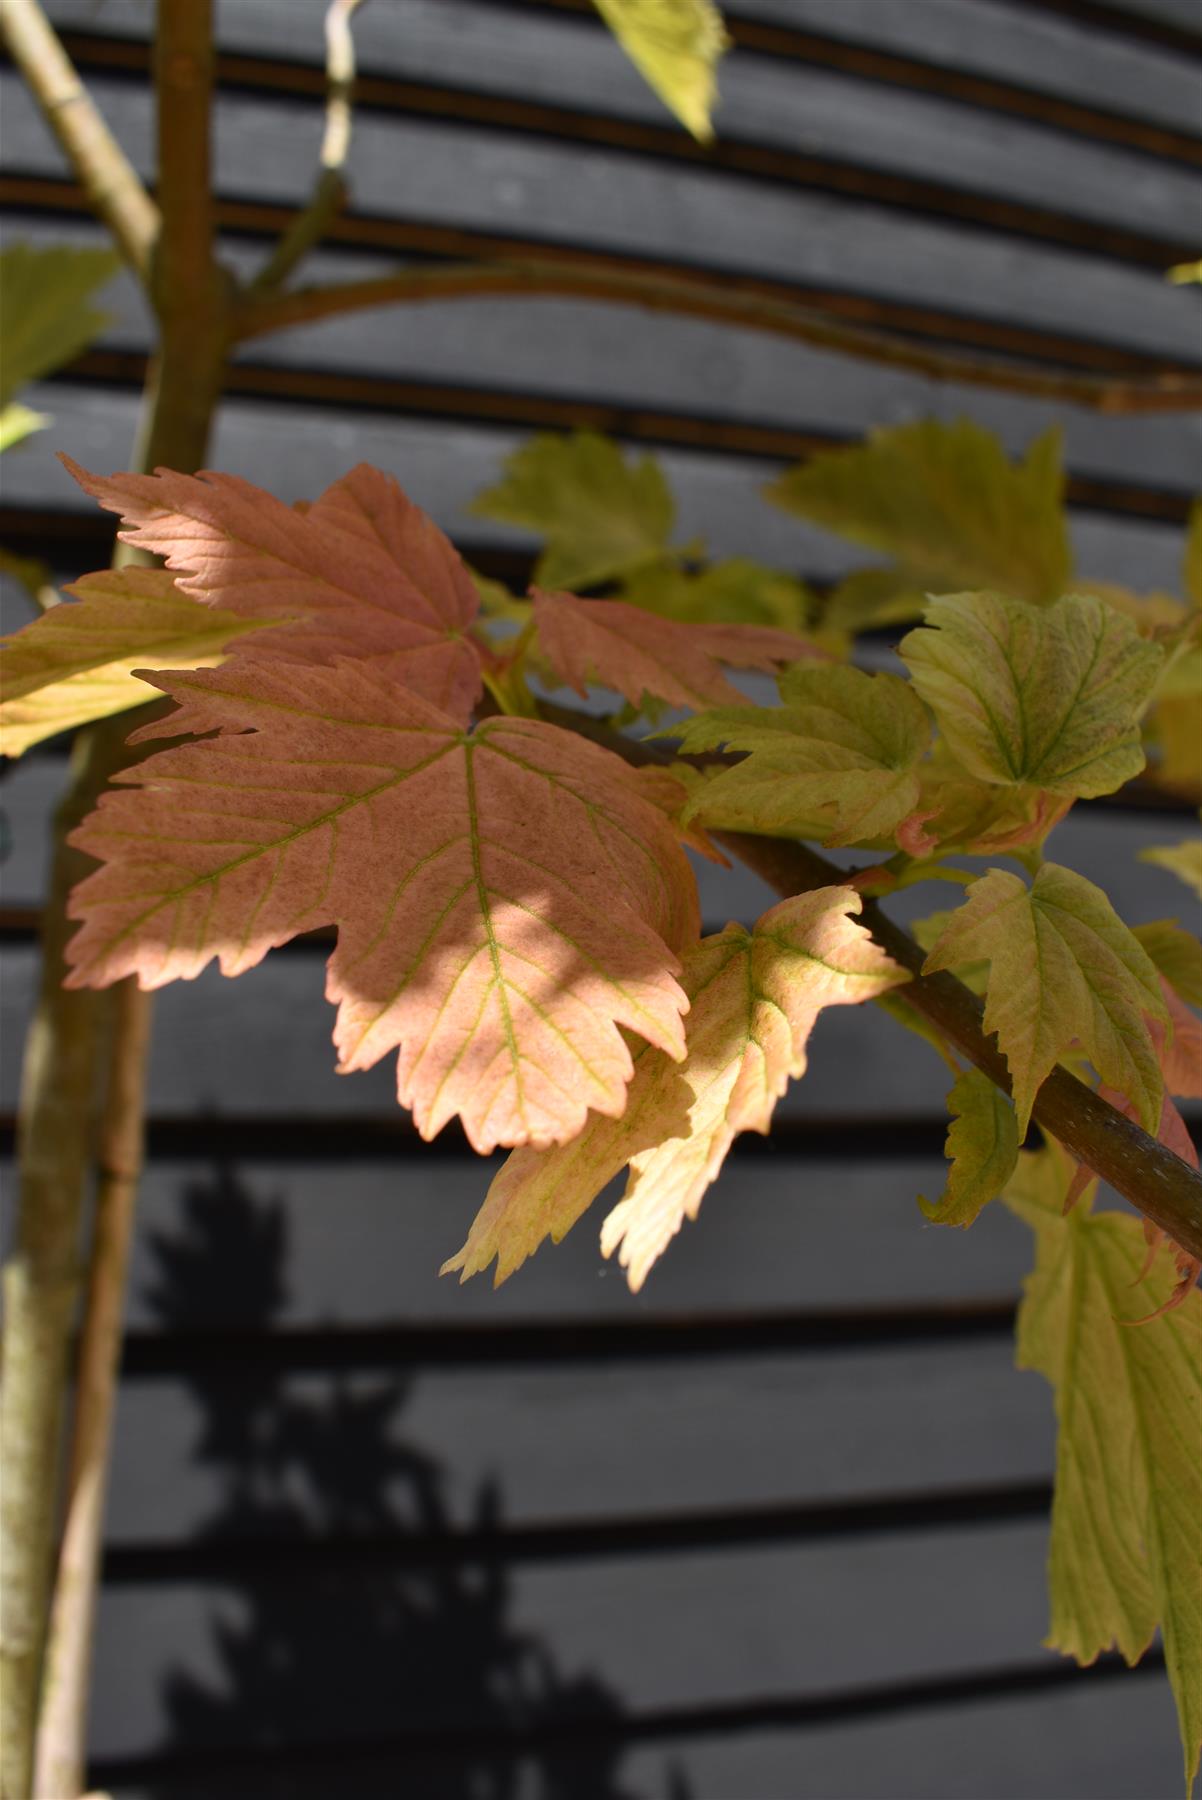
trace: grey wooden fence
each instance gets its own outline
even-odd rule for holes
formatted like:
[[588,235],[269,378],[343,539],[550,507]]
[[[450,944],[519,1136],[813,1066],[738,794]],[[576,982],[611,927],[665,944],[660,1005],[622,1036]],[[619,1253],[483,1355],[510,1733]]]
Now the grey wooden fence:
[[[212,975],[164,992],[157,1007],[150,1136],[107,1543],[92,1735],[96,1779],[122,1800],[417,1795],[459,1800],[941,1800],[1128,1800],[1178,1791],[1173,1711],[1159,1670],[1076,1672],[1039,1647],[1053,1430],[1047,1390],[1011,1369],[1011,1318],[1029,1250],[1022,1228],[996,1208],[966,1235],[924,1229],[913,1196],[940,1183],[942,1067],[887,1021],[842,1010],[819,1022],[811,1066],[768,1143],[740,1144],[720,1184],[637,1300],[599,1255],[591,1220],[499,1292],[435,1279],[481,1199],[488,1174],[452,1133],[422,1148],[393,1105],[389,1070],[335,1079],[318,952],[302,944],[232,985]],[[1197,294],[1166,285],[1162,269],[1202,243],[1202,41],[1192,0],[736,0],[717,146],[702,151],[676,131],[580,0],[372,0],[357,29],[364,73],[353,157],[354,200],[311,272],[349,278],[410,260],[573,248],[622,268],[701,268],[916,338],[1113,372],[1202,362]],[[529,541],[472,519],[465,504],[529,430],[587,423],[660,450],[681,498],[681,534],[827,580],[857,560],[845,545],[766,506],[758,490],[781,463],[889,420],[971,412],[1017,449],[1054,416],[1044,404],[943,386],[730,329],[560,300],[492,301],[369,315],[255,345],[237,362],[211,460],[292,498],[311,494],[362,457],[391,469],[485,568],[522,579]],[[219,215],[229,261],[248,267],[306,193],[320,132],[320,0],[226,0],[220,19]],[[0,535],[70,573],[104,563],[111,537],[52,459],[58,445],[105,471],[127,465],[148,334],[137,295],[118,280],[106,338],[36,397],[57,425],[4,463]],[[1065,416],[1074,534],[1084,569],[1142,587],[1174,584],[1189,489],[1199,479],[1199,420]],[[0,1109],[9,1148],[50,810],[65,764],[52,749],[8,772]],[[122,139],[149,174],[148,9],[140,0],[56,0],[50,9]],[[10,69],[1,70],[4,231],[38,241],[96,242],[80,196]],[[1133,857],[1181,822],[1094,807],[1064,828],[1063,857],[1104,882],[1131,921],[1183,911],[1180,888]],[[723,885],[703,874],[707,923],[757,907],[752,879]]]

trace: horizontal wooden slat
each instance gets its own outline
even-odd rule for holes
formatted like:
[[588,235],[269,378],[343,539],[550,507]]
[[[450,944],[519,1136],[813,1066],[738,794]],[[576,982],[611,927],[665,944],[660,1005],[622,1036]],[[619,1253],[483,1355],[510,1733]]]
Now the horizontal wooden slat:
[[[445,5],[394,20],[393,58],[363,56],[356,94],[361,123],[378,109],[593,144],[749,176],[969,221],[1162,267],[1166,243],[1185,254],[1191,209],[1188,176],[1169,164],[998,113],[991,116],[940,95],[912,93],[889,81],[870,83],[828,68],[745,52],[728,60],[722,86],[721,129],[715,144],[702,148],[667,120],[660,105],[606,36],[544,17],[500,16],[489,6]],[[271,58],[225,54],[218,59],[218,80],[271,93],[319,94],[323,75],[310,65],[279,62],[281,9],[259,1],[256,31],[244,29],[238,41],[260,46],[272,35]],[[145,71],[141,46],[121,40],[74,35],[67,44],[82,69]],[[320,44],[320,9],[314,9],[310,43]],[[1183,140],[1176,148],[1191,159],[1198,154],[1197,141]],[[289,25],[303,42],[304,26],[288,8]],[[386,71],[403,58],[404,78]]]
[[[352,150],[356,205],[369,214],[395,215],[400,193],[408,220],[479,229],[504,228],[547,243],[587,240],[590,246],[803,282],[828,281],[833,270],[846,287],[903,301],[954,302],[959,310],[996,317],[1004,293],[1006,315],[1028,325],[1076,333],[1088,319],[1088,335],[1169,356],[1196,357],[1196,297],[1165,284],[1159,274],[1000,237],[966,228],[950,230],[930,219],[742,179],[717,171],[672,166],[591,149],[400,117],[367,115],[360,120]],[[305,191],[320,128],[320,112],[265,109],[257,99],[228,95],[218,105],[216,182],[224,195],[293,204]],[[21,173],[52,175],[62,165],[27,97],[10,75],[1,84],[7,164]],[[96,84],[98,99],[139,167],[150,162],[149,98],[136,86],[103,80]]]
[[461,1244],[497,1164],[468,1156],[314,1166],[281,1160],[232,1167],[215,1138],[207,1158],[152,1163],[143,1183],[130,1283],[129,1326],[138,1333],[251,1330],[268,1318],[275,1329],[501,1325],[527,1321],[685,1322],[706,1314],[715,1324],[851,1308],[952,1308],[1015,1299],[1033,1254],[1028,1230],[1002,1208],[989,1209],[969,1233],[931,1228],[920,1215],[914,1196],[938,1193],[945,1172],[941,1156],[887,1157],[854,1151],[839,1158],[737,1147],[694,1222],[685,1228],[639,1295],[630,1295],[619,1267],[601,1257],[597,1235],[604,1208],[600,1200],[559,1246],[548,1244],[511,1280],[496,1290],[487,1276],[464,1283],[436,1276],[440,1264]]
[[[766,1695],[820,1696],[891,1680],[984,1671],[1001,1663],[1051,1661],[1037,1647],[1046,1622],[1043,1569],[1047,1528],[1041,1523],[919,1533],[884,1539],[529,1568],[510,1577],[483,1612],[470,1583],[384,1582],[376,1571],[340,1582],[250,1581],[231,1585],[126,1587],[108,1592],[102,1601],[92,1733],[96,1757],[143,1755],[164,1742],[174,1710],[192,1742],[238,1744],[284,1730],[293,1745],[423,1729],[464,1729],[481,1715],[477,1687],[464,1673],[497,1657],[497,1638],[519,1634],[544,1647],[558,1669],[602,1682],[619,1708],[645,1713],[678,1706],[694,1709]],[[587,1694],[563,1695],[559,1718],[588,1716]],[[328,1650],[338,1641],[340,1679],[332,1681]],[[193,1690],[194,1705],[180,1709],[183,1689]]]
[[[260,481],[269,470],[271,489],[283,499],[312,497],[360,459],[394,472],[413,499],[426,508],[469,554],[477,532],[491,545],[527,549],[536,542],[529,533],[490,523],[482,529],[468,511],[474,495],[497,478],[502,459],[530,434],[495,426],[288,405],[231,399],[221,411],[209,457],[210,465]],[[767,460],[672,448],[660,458],[678,499],[677,537],[702,540],[714,556],[742,555],[819,580],[831,580],[868,560],[863,552],[765,502],[761,491],[783,466]],[[55,458],[65,448],[86,466],[105,471],[127,467],[138,409],[133,395],[55,382],[34,387],[28,403],[53,414],[54,426],[29,440],[4,476],[8,506],[56,507],[85,513],[93,507]],[[1183,542],[1181,527],[1081,510],[1070,521],[1081,571],[1142,589],[1178,590]]]
[[[293,1530],[355,1534],[424,1524],[412,1470],[419,1464],[436,1469],[445,1526],[470,1527],[482,1485],[496,1485],[505,1522],[520,1526],[700,1514],[748,1508],[1051,1480],[1055,1434],[1049,1393],[1036,1376],[1016,1374],[1008,1335],[979,1341],[813,1354],[714,1356],[667,1362],[510,1369],[414,1370],[389,1379],[376,1374],[269,1376],[236,1371],[123,1380],[112,1472],[106,1539],[113,1544],[177,1544],[218,1531],[233,1540],[273,1535],[275,1505],[286,1506]],[[237,1507],[238,1488],[266,1433],[272,1445],[260,1513]]]
[[[998,1681],[987,1698],[972,1690],[975,1678],[862,1690],[845,1709],[821,1706],[794,1722],[697,1721],[692,1732],[626,1727],[615,1717],[608,1737],[599,1730],[576,1749],[561,1736],[537,1751],[505,1753],[501,1743],[461,1743],[440,1755],[398,1751],[338,1757],[336,1779],[353,1783],[355,1800],[393,1800],[402,1784],[432,1800],[457,1800],[470,1780],[499,1783],[512,1773],[519,1792],[535,1791],[548,1774],[577,1781],[576,1792],[607,1800],[628,1795],[650,1800],[731,1800],[734,1795],[789,1796],[791,1800],[1048,1800],[1127,1800],[1139,1791],[1172,1795],[1178,1778],[1171,1697],[1164,1676],[1112,1671],[1104,1681],[1093,1671],[1081,1680]],[[224,1800],[260,1800],[273,1776],[286,1778],[288,1800],[327,1800],[334,1759],[291,1755],[284,1746],[255,1758],[188,1765],[188,1758],[95,1771],[116,1800],[210,1800],[216,1780]]]

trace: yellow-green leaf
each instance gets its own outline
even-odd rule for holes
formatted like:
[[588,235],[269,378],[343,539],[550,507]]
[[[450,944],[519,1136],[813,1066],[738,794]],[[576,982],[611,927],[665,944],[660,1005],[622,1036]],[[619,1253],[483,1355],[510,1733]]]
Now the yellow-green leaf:
[[553,1151],[520,1151],[510,1156],[493,1185],[461,1251],[444,1266],[466,1278],[496,1262],[498,1283],[527,1259],[548,1235],[558,1242],[612,1178],[629,1163],[630,1173],[624,1197],[605,1222],[601,1245],[607,1256],[617,1247],[634,1291],[686,1218],[693,1218],[739,1131],[768,1132],[774,1105],[790,1079],[804,1074],[808,1035],[821,1008],[869,999],[907,979],[852,917],[861,907],[860,896],[847,887],[829,887],[787,899],[764,915],[751,933],[733,924],[687,953],[682,981],[691,1004],[686,1023],[686,1060],[678,1066],[650,1047],[635,1050],[635,1070],[625,1111],[619,1119],[591,1114],[581,1135]]
[[1202,941],[1172,920],[1163,919],[1134,927],[1132,931],[1159,971],[1183,1000],[1202,1009]]
[[0,411],[23,386],[74,358],[104,327],[108,316],[88,303],[93,292],[111,278],[120,264],[114,251],[60,246],[40,249],[18,241],[0,253],[0,315],[3,319],[4,350],[0,373]]
[[724,709],[703,714],[673,730],[686,754],[722,747],[747,755],[696,790],[686,814],[713,826],[812,837],[836,846],[885,839],[914,808],[920,791],[918,767],[931,735],[925,710],[906,682],[890,674],[869,675],[845,664],[790,668],[780,677],[781,707]]
[[1037,1264],[1026,1284],[1018,1322],[1018,1364],[1042,1372],[1054,1389],[1059,1433],[1049,1566],[1051,1613],[1049,1644],[1087,1665],[1112,1645],[1132,1664],[1143,1654],[1159,1624],[1179,1715],[1188,1787],[1196,1774],[1202,1737],[1202,1581],[1199,1570],[1199,1531],[1202,1518],[1202,1295],[1195,1289],[1175,1308],[1137,1326],[1130,1323],[1166,1302],[1175,1284],[1171,1258],[1163,1251],[1134,1297],[1147,1252],[1138,1219],[1116,1213],[1092,1213],[1088,1192],[1066,1217],[1062,1208],[1073,1166],[1058,1144],[1024,1156],[1005,1200],[1037,1235]]
[[67,590],[78,597],[53,608],[4,641],[0,652],[3,698],[0,708],[0,750],[13,758],[51,735],[158,698],[156,690],[134,675],[133,669],[193,669],[218,664],[228,643],[269,623],[201,604],[179,592],[168,571],[133,566],[87,575]]
[[634,571],[623,579],[623,598],[632,604],[683,622],[726,623],[744,622],[777,626],[786,630],[803,631],[816,610],[815,596],[800,580],[740,557],[719,562],[693,574],[666,562]]
[[1020,1150],[1014,1107],[1007,1097],[980,1071],[972,1068],[959,1076],[948,1096],[949,1109],[954,1116],[947,1135],[945,1151],[950,1163],[946,1187],[939,1201],[933,1203],[920,1196],[919,1204],[926,1217],[936,1224],[966,1227],[973,1223],[983,1206],[1002,1192],[1013,1173]]
[[50,415],[34,411],[20,402],[12,401],[0,409],[0,452],[8,450],[35,432],[45,428],[51,423]]
[[1183,585],[1186,596],[1196,608],[1202,608],[1202,500],[1195,500],[1190,511],[1183,562]]
[[1034,442],[1021,462],[1012,464],[998,438],[964,418],[947,424],[932,419],[873,431],[863,445],[824,453],[791,471],[768,490],[768,496],[785,509],[893,559],[900,566],[881,601],[895,606],[899,594],[989,588],[1036,603],[1052,600],[1068,586],[1072,562],[1062,505],[1063,485],[1059,433],[1049,431]]
[[1092,596],[1068,596],[1045,608],[980,592],[934,600],[925,610],[926,626],[907,634],[900,648],[918,691],[933,711],[949,751],[972,775],[988,783],[1031,786],[1056,793],[1085,797],[1111,792],[1141,771],[1145,764],[1139,722],[1164,656],[1161,648],[1140,638],[1131,622]]
[[728,44],[720,13],[711,0],[595,0],[597,8],[643,77],[687,129],[699,140],[707,141],[713,137],[711,114],[717,99],[715,70]]
[[532,439],[506,459],[501,480],[475,498],[471,509],[475,514],[531,530],[548,540],[535,570],[535,583],[549,589],[587,588],[663,557],[674,521],[674,502],[663,475],[653,458],[627,461],[617,445],[594,433],[583,431],[569,435],[547,434]]
[[1130,1097],[1146,1130],[1156,1133],[1164,1085],[1145,1016],[1168,1019],[1155,965],[1101,890],[1074,871],[1045,862],[1029,888],[1014,874],[994,868],[970,887],[965,904],[953,914],[923,965],[927,972],[985,959],[990,963],[984,1018],[985,1030],[994,1032],[1009,1066],[1020,1133],[1025,1133],[1037,1090],[1055,1064],[1077,1039],[1107,1085]]
[[1202,839],[1186,839],[1174,845],[1148,848],[1138,853],[1140,860],[1162,867],[1179,877],[1198,897],[1202,899]]

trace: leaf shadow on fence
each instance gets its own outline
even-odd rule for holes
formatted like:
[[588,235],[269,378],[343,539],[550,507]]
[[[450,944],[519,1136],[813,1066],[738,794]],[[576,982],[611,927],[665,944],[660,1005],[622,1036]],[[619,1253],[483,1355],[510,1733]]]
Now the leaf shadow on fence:
[[[500,1553],[456,1552],[442,1469],[399,1431],[412,1377],[329,1373],[283,1379],[273,1368],[198,1368],[184,1374],[202,1423],[192,1457],[221,1488],[221,1499],[192,1535],[213,1554],[212,1655],[218,1680],[176,1663],[162,1678],[172,1753],[250,1752],[246,1777],[221,1776],[222,1800],[300,1800],[338,1790],[362,1800],[419,1791],[425,1800],[657,1800],[622,1782],[621,1701],[597,1676],[560,1669],[553,1649],[514,1623],[513,1578]],[[185,1186],[180,1228],[147,1239],[152,1275],[143,1297],[162,1329],[186,1330],[212,1321],[215,1290],[227,1315],[268,1335],[287,1305],[288,1223],[283,1202],[258,1198],[233,1169],[219,1162],[211,1176]],[[477,1491],[468,1532],[502,1539],[503,1496],[487,1483]],[[690,1800],[682,1772],[668,1767],[658,1794]],[[285,1540],[302,1541],[313,1553],[280,1557]]]

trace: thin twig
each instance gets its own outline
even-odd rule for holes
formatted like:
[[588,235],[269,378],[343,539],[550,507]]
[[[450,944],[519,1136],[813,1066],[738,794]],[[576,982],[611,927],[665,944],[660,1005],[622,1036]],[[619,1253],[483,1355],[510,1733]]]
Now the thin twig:
[[326,116],[319,171],[310,200],[288,227],[247,289],[249,294],[270,295],[282,287],[286,279],[323,237],[348,197],[344,173],[351,140],[355,53],[350,20],[363,0],[331,0],[325,19],[327,92]]
[[[1067,1070],[1057,1066],[1040,1087],[1032,1109],[1033,1119],[1179,1244],[1202,1257],[1202,1176]],[[1010,1073],[993,1034],[985,1035],[982,1002],[959,980],[947,972],[923,975],[924,950],[886,915],[874,901],[865,901],[861,917],[873,937],[913,978],[903,991],[906,1001],[936,1028],[948,1042],[1008,1095],[1011,1090]],[[848,882],[848,873],[799,841],[715,829],[712,837],[783,896]],[[599,720],[558,705],[540,702],[540,715],[607,746],[635,766],[672,761],[674,752],[666,744],[629,739]]]
[[84,1737],[101,1537],[121,1341],[128,1259],[143,1151],[143,1104],[151,1014],[146,995],[134,984],[124,982],[115,990],[109,1083],[101,1129],[99,1182],[88,1294],[79,1354],[75,1401],[76,1416],[65,1523],[56,1575],[38,1728],[33,1794],[75,1797],[83,1789]]
[[559,261],[526,260],[411,267],[371,280],[310,287],[278,296],[249,293],[233,308],[233,342],[371,307],[487,297],[551,297],[592,299],[753,329],[833,352],[907,370],[930,379],[979,386],[1113,414],[1176,412],[1202,407],[1202,378],[1188,371],[1167,371],[1145,379],[1113,379],[1038,368],[1006,360],[927,348],[896,336],[836,322],[815,311],[771,298],[728,289],[716,280],[701,276],[660,276]]
[[0,31],[13,58],[86,193],[89,202],[108,227],[123,254],[145,283],[149,277],[152,250],[159,228],[159,213],[135,170],[100,115],[37,0],[0,0]]

